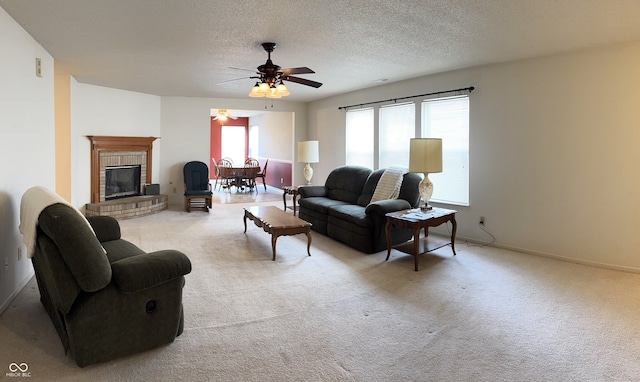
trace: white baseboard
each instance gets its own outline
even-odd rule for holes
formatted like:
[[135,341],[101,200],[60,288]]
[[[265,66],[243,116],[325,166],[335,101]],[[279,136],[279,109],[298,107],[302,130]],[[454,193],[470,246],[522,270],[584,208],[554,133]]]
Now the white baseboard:
[[0,315],[2,315],[12,302],[17,296],[24,288],[34,275],[34,273],[32,272],[23,280],[22,280],[14,292],[9,296],[7,300],[3,302],[0,306]]
[[[497,248],[538,256],[550,258],[573,263],[607,269],[632,273],[640,273],[640,268],[630,267],[603,263],[579,259],[564,256],[555,254],[507,245],[496,242],[490,245],[491,246]],[[482,242],[476,239],[458,236],[456,236],[456,241],[466,241],[480,245],[486,244],[486,242]]]

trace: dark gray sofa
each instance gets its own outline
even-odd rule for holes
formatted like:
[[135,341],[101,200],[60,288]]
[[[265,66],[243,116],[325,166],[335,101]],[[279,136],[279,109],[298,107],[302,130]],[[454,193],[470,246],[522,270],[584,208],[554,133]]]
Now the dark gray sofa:
[[121,238],[119,223],[109,216],[96,216],[85,219],[78,211],[63,203],[55,203],[43,209],[38,218],[35,247],[32,259],[42,303],[50,317],[62,341],[65,351],[71,352],[80,367],[96,363],[107,361],[170,343],[183,331],[182,289],[185,281],[183,277],[191,271],[191,263],[184,253],[173,250],[164,250],[146,253],[133,244]]
[[[367,168],[358,166],[343,166],[335,169],[328,176],[324,186],[305,186],[299,188],[299,217],[311,223],[314,230],[346,244],[364,253],[371,253],[378,252],[386,248],[385,226],[386,220],[384,215],[389,212],[418,207],[420,198],[418,188],[421,178],[418,174],[405,173],[398,199],[381,200],[370,204],[373,195],[379,180],[386,169],[380,169],[373,171]],[[411,231],[393,228],[391,232],[392,245],[407,241],[412,237]]]

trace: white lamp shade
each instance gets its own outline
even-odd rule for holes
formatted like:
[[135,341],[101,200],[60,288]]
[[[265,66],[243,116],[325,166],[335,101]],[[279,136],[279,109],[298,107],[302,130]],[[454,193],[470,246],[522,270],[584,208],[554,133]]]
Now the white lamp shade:
[[318,141],[306,141],[302,142],[298,142],[298,162],[309,163],[315,163],[319,162],[319,148]]
[[422,173],[435,173],[442,172],[442,139],[438,138],[414,138],[410,140],[410,149],[409,172]]

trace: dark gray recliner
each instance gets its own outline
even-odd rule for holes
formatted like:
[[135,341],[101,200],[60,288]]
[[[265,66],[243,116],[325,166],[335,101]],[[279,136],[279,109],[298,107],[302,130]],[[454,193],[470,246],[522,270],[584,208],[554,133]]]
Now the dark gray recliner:
[[57,202],[45,208],[39,215],[35,250],[32,259],[42,303],[50,317],[60,337],[66,352],[70,351],[78,365],[82,367],[147,350],[171,342],[183,332],[184,322],[182,299],[182,291],[185,281],[184,276],[191,271],[191,263],[186,255],[176,250],[164,250],[146,253],[133,244],[120,238],[120,226],[115,219],[105,216],[90,217],[86,219],[70,206]]

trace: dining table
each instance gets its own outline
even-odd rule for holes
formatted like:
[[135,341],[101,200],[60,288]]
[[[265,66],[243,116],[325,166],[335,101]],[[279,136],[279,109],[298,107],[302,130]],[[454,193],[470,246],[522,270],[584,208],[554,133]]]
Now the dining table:
[[258,188],[255,187],[255,179],[260,171],[260,166],[242,167],[229,167],[219,166],[220,179],[224,180],[223,188],[227,188],[230,190],[232,186],[236,187],[236,190],[244,190],[246,186],[251,191]]

